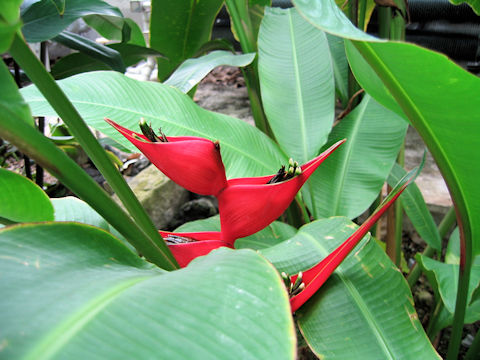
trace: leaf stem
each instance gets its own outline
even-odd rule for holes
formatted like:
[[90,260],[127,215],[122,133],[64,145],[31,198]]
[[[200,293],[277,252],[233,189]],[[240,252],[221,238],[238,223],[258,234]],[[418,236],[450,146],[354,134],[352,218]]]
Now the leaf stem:
[[[14,38],[10,51],[14,58],[42,93],[53,108],[66,124],[85,151],[119,197],[127,209],[143,231],[158,248],[164,258],[169,260],[162,265],[167,269],[172,269],[176,267],[176,261],[143,208],[123,178],[73,106],[61,89],[28,47],[23,38],[17,33]],[[101,213],[106,219],[109,214]]]

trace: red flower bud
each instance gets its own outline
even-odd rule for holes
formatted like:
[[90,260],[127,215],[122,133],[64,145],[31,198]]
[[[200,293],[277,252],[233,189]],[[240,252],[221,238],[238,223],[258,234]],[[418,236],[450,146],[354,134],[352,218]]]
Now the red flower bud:
[[[186,233],[178,233],[159,231],[160,235],[166,240],[170,250],[180,266],[181,267],[187,266],[191,261],[197,257],[207,255],[211,251],[220,247],[232,247],[220,240],[220,232],[208,232]],[[187,241],[173,244],[168,244],[169,239],[180,241]]]
[[123,135],[134,145],[161,171],[174,182],[192,192],[203,195],[216,195],[227,186],[225,171],[221,157],[219,145],[207,139],[196,137],[167,137],[168,142],[151,142],[142,134],[127,129],[117,124],[109,119],[104,119]]
[[228,185],[218,196],[220,217],[221,221],[222,240],[231,244],[238,238],[250,235],[262,229],[278,218],[288,207],[301,187],[325,159],[346,140],[345,139],[336,143],[314,159],[301,166],[302,173],[287,180],[274,183],[267,183],[274,175],[250,178],[239,178],[228,180]]

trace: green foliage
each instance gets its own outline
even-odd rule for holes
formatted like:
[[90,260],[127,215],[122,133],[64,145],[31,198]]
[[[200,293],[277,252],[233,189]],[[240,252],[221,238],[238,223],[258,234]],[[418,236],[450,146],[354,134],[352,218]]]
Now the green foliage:
[[196,58],[186,59],[165,82],[164,80],[164,84],[174,86],[184,93],[188,93],[193,88],[213,69],[218,66],[224,65],[242,67],[249,65],[254,59],[256,55],[255,53],[237,55],[229,51],[218,50],[210,52],[209,54]]
[[[298,325],[307,342],[317,356],[330,359],[391,359],[421,357],[423,359],[439,359],[425,334],[414,309],[412,295],[402,275],[378,245],[367,235],[351,254],[337,269],[327,282],[296,315]],[[355,231],[356,226],[344,217],[334,217],[316,221],[302,227],[294,237],[275,246],[261,251],[275,266],[280,271],[292,274],[309,268],[327,255]]]
[[0,193],[0,223],[3,218],[13,222],[28,222],[49,221],[53,220],[53,208],[48,197],[43,190],[30,180],[19,174],[0,168],[0,187],[2,190]]
[[166,0],[152,0],[151,5],[150,36],[150,47],[159,51],[167,57],[167,59],[157,59],[158,67],[158,76],[160,81],[165,80],[182,62],[191,57],[198,51],[203,44],[210,40],[213,23],[218,12],[223,4],[222,0],[175,1]]
[[[0,302],[2,313],[1,337],[7,341],[1,353],[8,358],[56,359],[97,357],[174,358],[204,359],[209,358],[236,359],[257,359],[261,358],[294,359],[296,340],[288,301],[280,276],[266,260],[252,251],[217,250],[210,256],[196,261],[186,269],[170,273],[165,272],[141,259],[110,234],[93,227],[74,223],[50,223],[42,225],[27,224],[2,229],[0,233],[0,251],[4,257],[0,264],[2,295]],[[136,331],[121,331],[132,328]]]
[[[191,98],[170,86],[158,83],[136,81],[118,73],[108,72],[92,72],[74,76],[58,82],[85,121],[91,126],[133,150],[133,146],[120,134],[102,119],[107,117],[134,131],[139,131],[138,124],[141,116],[157,130],[160,126],[167,135],[176,136],[193,135],[220,141],[222,155],[228,177],[255,176],[274,174],[286,159],[275,143],[258,130],[244,122],[224,115],[207,111],[196,105]],[[55,116],[55,112],[35,87],[31,86],[21,90],[36,116]],[[83,88],[80,93],[77,88]],[[114,89],[123,89],[115,92]]]
[[326,143],[334,118],[334,82],[330,52],[325,34],[304,20],[294,8],[286,10],[273,8],[268,8],[261,26],[258,39],[259,55],[258,65],[263,104],[270,125],[277,141],[288,155],[300,163],[304,163],[318,154],[320,149]]
[[98,14],[121,17],[122,15],[118,8],[111,6],[105,2],[100,0],[65,0],[65,5],[62,12],[56,3],[50,0],[41,0],[35,2],[29,6],[22,9],[21,17],[23,22],[22,32],[28,42],[39,42],[51,39],[67,28],[73,22],[79,18],[87,15]]
[[314,200],[313,207],[317,217],[326,217],[338,215],[342,215],[353,219],[365,211],[379,194],[384,182],[396,160],[397,155],[406,133],[407,123],[395,114],[379,104],[367,94],[358,106],[335,126],[329,138],[329,144],[347,137],[347,142],[326,160],[311,178]]
[[[414,184],[411,184],[401,196],[400,199],[402,206],[417,232],[424,241],[433,248],[439,252],[441,249],[441,240],[439,232],[432,216],[418,187]],[[387,180],[390,186],[394,186],[407,172],[399,165],[395,164]]]
[[450,2],[456,5],[467,3],[474,11],[477,15],[480,15],[480,0],[450,0]]

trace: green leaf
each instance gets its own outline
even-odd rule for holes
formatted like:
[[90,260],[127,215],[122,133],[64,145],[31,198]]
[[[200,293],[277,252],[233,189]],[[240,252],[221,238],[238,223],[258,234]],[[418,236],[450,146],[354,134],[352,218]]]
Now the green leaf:
[[327,38],[332,58],[333,73],[334,75],[336,91],[337,95],[341,101],[343,106],[346,107],[349,99],[348,94],[348,76],[349,68],[344,46],[344,41],[342,38],[326,33]]
[[[439,358],[428,339],[416,314],[411,293],[405,279],[379,246],[367,235],[337,269],[325,284],[296,314],[299,327],[308,344],[320,359],[381,359],[420,358],[424,359]],[[342,216],[316,221],[302,227],[294,237],[276,246],[261,251],[274,265],[278,270],[291,274],[307,269],[316,264],[350,236],[358,227]]]
[[119,52],[102,44],[99,44],[89,39],[67,31],[63,31],[52,40],[54,40],[72,49],[77,50],[87,55],[108,65],[112,69],[123,73],[127,70]]
[[34,3],[22,11],[21,15],[23,22],[22,32],[28,42],[39,42],[51,39],[61,32],[74,21],[81,17],[92,14],[99,14],[122,17],[122,15],[118,8],[111,6],[105,2],[100,0],[65,0],[65,10],[62,15],[53,1],[49,0],[42,0]]
[[[88,25],[96,30],[99,34],[107,39],[119,41],[145,47],[146,43],[141,28],[131,19],[127,19],[122,17],[97,14],[84,16],[83,18]],[[129,35],[129,39],[124,39],[125,28],[128,28]]]
[[[67,155],[27,122],[31,119],[30,115],[24,120],[25,115],[15,102],[10,105],[0,102],[0,137],[17,146],[23,153],[28,155],[75,193],[88,203],[120,231],[146,258],[160,266],[170,269],[175,268],[175,261],[162,239],[149,238],[91,177],[72,160]],[[0,74],[7,71],[5,64],[0,62]],[[15,87],[16,97],[20,98],[18,91]],[[5,88],[13,86],[7,82]],[[157,230],[153,228],[154,233],[158,236]],[[12,77],[6,79],[13,83]],[[1,99],[5,92],[0,92]]]
[[52,224],[15,226],[0,231],[0,252],[3,256],[0,264],[2,295],[0,302],[2,321],[1,338],[5,339],[2,357],[30,359],[128,358],[249,359],[294,359],[296,350],[296,339],[288,299],[279,275],[267,261],[253,251],[219,249],[207,257],[199,258],[184,269],[168,273],[154,267],[137,256],[111,235],[96,228],[75,223],[50,223]]
[[[176,136],[185,135],[198,136],[220,141],[222,155],[228,178],[274,174],[286,159],[275,144],[257,129],[240,120],[228,116],[207,111],[195,104],[188,96],[169,86],[158,83],[137,81],[115,72],[92,72],[71,77],[58,82],[87,123],[127,147],[135,151],[133,146],[102,119],[108,117],[131,130],[138,131],[138,123],[141,116],[157,130],[160,126],[167,135]],[[36,116],[56,115],[55,113],[35,87],[28,87],[21,90]]]
[[[247,237],[237,239],[235,242],[235,249],[241,249],[248,248],[257,250],[267,248],[273,246],[294,236],[297,231],[293,226],[278,221],[274,221],[270,225],[258,232]],[[190,232],[213,231],[220,231],[220,220],[219,216],[214,216],[209,218],[190,222],[183,224],[174,231],[178,232]]]
[[[347,52],[354,74],[361,85],[387,107],[391,104],[378,86],[379,76],[384,82],[395,99],[424,140],[436,161],[447,183],[466,230],[474,240],[472,248],[474,254],[480,254],[480,191],[476,179],[480,177],[480,167],[471,165],[480,163],[480,152],[478,152],[478,134],[480,134],[480,122],[473,120],[478,118],[480,113],[480,98],[474,95],[480,91],[480,79],[460,68],[444,56],[411,44],[395,43],[348,43]],[[375,78],[371,76],[372,69],[378,74]],[[469,129],[458,133],[453,129]]]
[[6,52],[9,48],[13,39],[15,33],[20,29],[22,25],[18,15],[20,15],[19,8],[23,0],[11,0],[3,3],[0,10],[0,53]]
[[100,216],[96,211],[83,201],[74,197],[65,197],[63,198],[55,198],[51,200],[54,208],[55,216],[54,218],[56,222],[73,221],[98,227],[107,231],[109,231],[110,227],[107,221]]
[[445,263],[450,264],[457,264],[457,266],[460,262],[460,236],[459,229],[460,228],[456,227],[455,228],[450,236],[447,247],[445,257]]
[[181,1],[159,0],[153,0],[151,3],[150,38],[150,47],[163,53],[168,59],[158,59],[158,75],[160,82],[165,79],[185,60],[193,56],[202,45],[210,39],[214,21],[220,9],[223,4],[222,0]]
[[[376,102],[370,96],[366,95],[358,106],[335,126],[329,138],[329,144],[347,137],[347,142],[327,159],[312,176],[310,180],[312,187],[304,188],[305,192],[312,190],[314,195],[314,204],[308,204],[313,207],[316,218],[342,215],[352,219],[358,216],[366,210],[378,195],[395,161],[407,129],[407,123],[402,119]],[[307,196],[307,200],[311,197]]]
[[[435,222],[431,214],[419,189],[415,184],[411,184],[399,198],[406,213],[420,237],[429,245],[436,250],[441,251],[441,239]],[[395,163],[387,180],[390,186],[394,186],[407,172],[399,165]]]
[[[422,267],[434,291],[438,301],[442,301],[446,309],[450,314],[448,325],[452,323],[457,294],[459,265],[443,263],[419,254],[415,257]],[[480,320],[480,304],[474,303],[474,307],[467,305],[471,302],[473,293],[480,283],[480,257],[477,256],[472,267],[468,291],[467,301],[466,318],[465,324]]]
[[187,93],[195,86],[212,70],[217,66],[226,65],[239,67],[243,67],[250,64],[254,59],[256,55],[255,53],[237,55],[227,51],[218,50],[197,58],[188,59],[183,62],[168,79],[164,81],[164,84],[176,87],[182,92]]
[[299,12],[313,24],[324,31],[335,35],[352,39],[370,41],[382,41],[360,30],[352,24],[345,14],[338,8],[334,0],[294,0],[292,1]]
[[262,98],[264,107],[269,123],[278,142],[288,155],[303,164],[318,154],[320,149],[326,142],[335,116],[334,111],[335,89],[331,58],[328,43],[325,34],[307,22],[293,9],[267,8],[259,33],[258,44],[259,59],[258,64]]
[[[81,73],[86,72],[112,69],[106,63],[82,53],[72,53],[62,58],[56,62],[51,71],[52,76],[56,79],[61,79]],[[128,67],[133,65],[144,59],[148,56],[163,56],[159,53],[152,49],[131,44],[119,43],[105,46],[116,51],[120,54],[124,64]]]
[[466,3],[473,9],[476,14],[480,16],[480,0],[450,0],[451,3],[455,5]]
[[53,220],[53,207],[48,197],[40,187],[30,180],[19,174],[0,168],[0,202],[0,216],[14,222],[28,222],[49,221]]
[[35,124],[31,114],[29,106],[27,104],[20,94],[19,94],[17,86],[13,78],[5,64],[0,65],[0,83],[3,90],[0,94],[0,106],[1,112],[12,112],[18,115],[18,120],[23,121],[27,123],[33,127]]

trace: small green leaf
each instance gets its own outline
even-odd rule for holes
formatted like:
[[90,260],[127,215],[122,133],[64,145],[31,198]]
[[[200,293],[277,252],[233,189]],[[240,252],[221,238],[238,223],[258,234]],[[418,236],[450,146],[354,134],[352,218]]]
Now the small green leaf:
[[[419,189],[416,184],[411,184],[399,198],[406,213],[420,237],[430,246],[439,251],[441,250],[441,238],[434,220]],[[395,164],[387,180],[390,186],[394,186],[407,172],[399,165]]]
[[256,55],[255,53],[237,55],[227,51],[217,50],[198,58],[188,59],[182,63],[168,79],[164,81],[164,84],[178,88],[182,92],[187,93],[195,86],[213,69],[218,66],[224,65],[242,67],[249,65],[254,59]]
[[65,197],[63,198],[56,198],[51,200],[55,213],[55,221],[59,222],[70,221],[80,222],[80,223],[92,225],[108,231],[110,228],[108,222],[104,219],[86,203],[79,199],[74,197]]
[[42,189],[30,180],[19,174],[0,168],[0,203],[0,216],[14,222],[27,222],[50,221],[54,218],[52,205],[48,197]]

